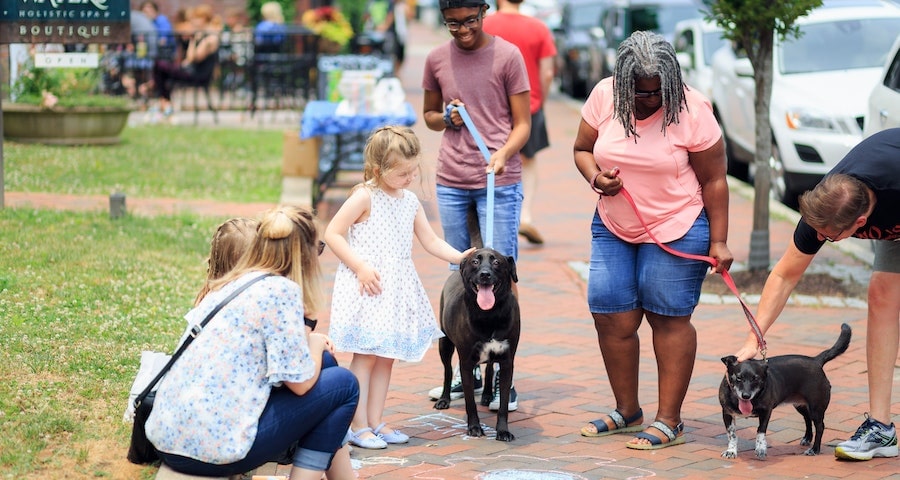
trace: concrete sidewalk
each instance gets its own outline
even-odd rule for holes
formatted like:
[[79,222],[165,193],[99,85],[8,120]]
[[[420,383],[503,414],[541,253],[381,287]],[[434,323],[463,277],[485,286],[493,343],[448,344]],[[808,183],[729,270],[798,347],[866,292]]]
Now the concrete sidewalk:
[[[734,303],[701,304],[693,315],[700,343],[690,389],[682,413],[688,441],[683,445],[650,452],[625,449],[628,434],[593,439],[581,437],[578,429],[615,407],[586,302],[585,281],[573,265],[589,259],[591,218],[596,197],[574,168],[571,150],[579,119],[579,103],[553,95],[545,107],[552,146],[539,154],[540,183],[534,221],[547,241],[540,247],[521,242],[518,269],[523,323],[515,374],[520,409],[510,414],[510,429],[517,439],[509,444],[493,440],[495,414],[480,406],[479,413],[489,435],[486,439],[466,437],[463,400],[454,401],[449,410],[434,410],[426,392],[441,383],[441,364],[435,346],[420,363],[396,363],[384,419],[412,437],[409,443],[382,450],[354,449],[352,457],[360,479],[486,479],[715,478],[864,478],[900,478],[900,461],[896,458],[853,463],[834,460],[833,445],[849,437],[862,421],[867,405],[865,349],[866,309],[831,305],[821,301],[808,305],[801,302],[790,305],[767,336],[770,355],[794,353],[814,355],[835,343],[842,321],[854,327],[850,349],[825,367],[833,386],[821,456],[805,457],[799,442],[804,430],[802,418],[789,405],[776,409],[768,429],[768,460],[756,460],[753,454],[756,419],[739,419],[739,457],[733,461],[720,458],[727,441],[716,394],[724,369],[719,357],[734,353],[749,331],[741,310]],[[450,38],[446,32],[413,22],[407,62],[401,73],[409,101],[419,113],[422,104],[421,77],[425,54],[435,45]],[[171,213],[186,210],[220,216],[255,215],[271,204],[246,205],[128,198],[128,211],[134,214]],[[747,186],[731,184],[729,244],[738,263],[748,260],[753,197],[747,195]],[[62,197],[7,192],[5,204],[12,208],[47,208],[108,209],[107,197]],[[657,409],[656,370],[649,327],[641,326],[642,349],[640,395],[647,425],[652,421]],[[840,243],[828,246],[814,261],[818,268],[866,272],[865,244],[855,252],[836,248]],[[414,246],[414,259],[437,312],[438,291],[449,273],[445,264]],[[796,221],[776,207],[770,222],[772,261],[783,251]],[[423,166],[431,173],[441,133],[429,131],[420,120],[414,127],[423,144]],[[440,233],[433,189],[433,177],[425,176],[421,193],[430,220]],[[347,192],[329,191],[317,210],[323,222],[329,220]],[[329,292],[338,260],[328,250],[321,258]],[[319,331],[328,332],[328,306],[320,317]],[[285,473],[286,469],[268,466],[257,474]],[[900,384],[895,376],[893,399],[900,399]],[[350,355],[338,354],[341,365],[349,365]]]

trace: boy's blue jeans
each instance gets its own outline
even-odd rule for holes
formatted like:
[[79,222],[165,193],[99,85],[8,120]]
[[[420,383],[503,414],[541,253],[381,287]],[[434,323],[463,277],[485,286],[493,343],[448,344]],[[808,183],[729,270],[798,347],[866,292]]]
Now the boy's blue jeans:
[[[469,190],[437,185],[436,190],[441,221],[445,240],[457,250],[464,251],[471,247],[471,241],[467,226],[467,215],[471,204],[476,207],[481,234],[486,244],[491,243],[491,247],[503,254],[518,259],[518,232],[523,195],[521,182],[515,184],[495,187],[494,196],[494,234],[492,243],[486,240],[487,196],[487,188]],[[457,269],[458,265],[451,265],[451,269]]]

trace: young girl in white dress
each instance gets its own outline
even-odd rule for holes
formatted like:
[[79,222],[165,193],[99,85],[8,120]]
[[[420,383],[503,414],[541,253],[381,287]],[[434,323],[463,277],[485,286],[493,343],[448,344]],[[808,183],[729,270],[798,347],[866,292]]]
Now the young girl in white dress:
[[397,430],[386,426],[382,419],[394,360],[421,361],[434,339],[443,336],[426,292],[411,259],[413,235],[427,252],[444,261],[457,264],[471,251],[461,253],[447,243],[434,232],[416,195],[407,188],[419,174],[420,142],[410,128],[389,125],[377,130],[368,139],[364,152],[364,182],[354,188],[326,229],[324,241],[340,260],[334,283],[329,333],[337,350],[353,353],[350,369],[360,382],[360,400],[351,427],[351,443],[362,448],[385,448],[388,443],[406,443],[409,437]]

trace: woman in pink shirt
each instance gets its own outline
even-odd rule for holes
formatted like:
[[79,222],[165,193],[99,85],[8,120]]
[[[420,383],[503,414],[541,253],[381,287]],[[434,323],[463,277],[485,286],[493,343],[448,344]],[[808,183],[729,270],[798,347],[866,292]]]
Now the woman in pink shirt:
[[[692,254],[709,255],[717,260],[717,270],[730,268],[733,258],[727,246],[728,196],[724,143],[709,101],[696,91],[684,85],[673,47],[660,34],[637,31],[620,45],[614,75],[598,83],[582,108],[582,117],[574,147],[574,161],[581,174],[600,195],[592,223],[592,249],[587,297],[616,404],[615,411],[581,428],[582,435],[592,437],[639,431],[625,446],[637,449],[655,449],[684,443],[681,408],[690,382],[698,339],[691,320],[708,264],[668,254],[653,242],[620,190],[627,188],[654,237],[674,249]],[[654,422],[644,430],[642,409],[638,398],[639,344],[638,329],[645,315],[652,329],[654,351],[657,359],[659,407]]]

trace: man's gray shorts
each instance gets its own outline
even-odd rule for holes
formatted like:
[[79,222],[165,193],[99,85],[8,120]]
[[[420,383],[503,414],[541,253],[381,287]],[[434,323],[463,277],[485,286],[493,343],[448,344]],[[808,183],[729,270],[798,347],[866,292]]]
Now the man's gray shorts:
[[900,273],[900,241],[876,240],[874,243],[874,270],[877,271],[892,273]]
[[529,139],[522,149],[520,153],[527,157],[532,158],[541,150],[549,146],[549,142],[545,119],[542,108],[531,116],[531,130]]

